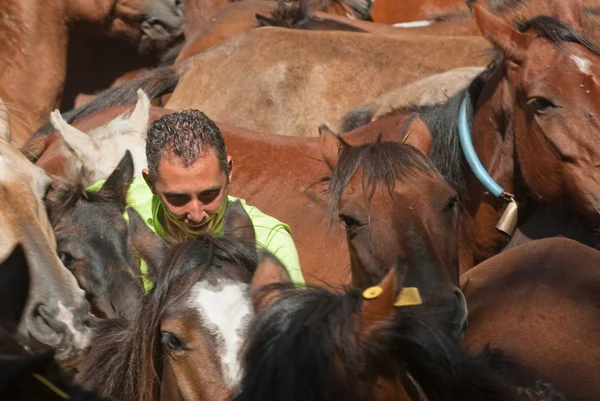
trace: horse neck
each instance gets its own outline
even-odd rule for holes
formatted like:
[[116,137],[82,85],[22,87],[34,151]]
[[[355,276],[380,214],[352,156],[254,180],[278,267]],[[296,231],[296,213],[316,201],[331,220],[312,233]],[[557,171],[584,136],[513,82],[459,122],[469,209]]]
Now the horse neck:
[[452,98],[445,104],[422,117],[429,127],[434,138],[431,158],[444,177],[457,191],[464,207],[459,233],[460,265],[461,273],[483,260],[499,252],[506,243],[505,238],[495,230],[495,226],[505,207],[505,202],[494,197],[478,180],[467,163],[458,138],[457,119],[459,106],[464,96],[468,95],[471,101],[467,114],[472,127],[471,134],[474,148],[485,169],[504,190],[520,197],[526,195],[525,188],[521,183],[514,145],[514,134],[512,120],[512,107],[514,94],[509,89],[504,67],[500,64],[487,70],[474,81],[467,90]]
[[66,77],[69,24],[75,21],[101,22],[110,12],[112,0],[99,2],[91,2],[86,0],[41,2],[32,0],[5,0],[0,5],[0,14],[10,18],[0,18],[0,64],[2,80],[0,95],[10,110],[13,142],[20,146],[42,123],[48,120],[49,113],[59,104]]
[[59,2],[40,2],[29,0],[6,0],[0,6],[0,14],[9,18],[0,18],[0,37],[3,38],[0,47],[0,68],[2,79],[0,95],[10,109],[13,140],[20,145],[48,116],[53,107],[57,104],[66,73],[67,39],[66,8]]

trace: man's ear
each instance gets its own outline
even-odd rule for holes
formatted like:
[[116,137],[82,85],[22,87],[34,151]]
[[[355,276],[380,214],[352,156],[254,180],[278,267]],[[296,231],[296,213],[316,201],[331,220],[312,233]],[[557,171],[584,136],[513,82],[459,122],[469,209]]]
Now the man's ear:
[[228,176],[228,180],[230,184],[232,180],[232,173],[233,171],[232,166],[233,168],[232,160],[232,156],[230,155],[227,156],[228,169],[229,173]]
[[150,178],[149,168],[145,168],[143,169],[142,170],[142,176],[148,186],[151,190],[154,196],[156,193],[154,189],[154,186]]

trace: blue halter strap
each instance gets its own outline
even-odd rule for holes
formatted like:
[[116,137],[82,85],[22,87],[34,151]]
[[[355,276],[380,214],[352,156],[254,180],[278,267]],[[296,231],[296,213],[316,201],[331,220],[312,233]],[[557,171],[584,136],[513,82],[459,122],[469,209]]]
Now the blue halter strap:
[[510,194],[506,193],[502,187],[491,177],[482,164],[478,157],[473,145],[467,115],[467,98],[468,94],[466,94],[460,105],[458,119],[458,125],[459,137],[462,149],[466,159],[471,169],[477,178],[491,194],[498,198],[515,198]]

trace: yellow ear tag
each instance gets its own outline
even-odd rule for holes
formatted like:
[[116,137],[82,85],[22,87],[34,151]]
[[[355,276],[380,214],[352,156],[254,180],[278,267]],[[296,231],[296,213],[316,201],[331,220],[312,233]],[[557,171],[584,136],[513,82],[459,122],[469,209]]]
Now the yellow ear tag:
[[418,288],[414,287],[404,287],[401,292],[394,304],[394,306],[404,306],[419,305],[423,303]]
[[373,286],[368,288],[363,291],[363,298],[368,299],[372,299],[376,298],[382,294],[383,293],[383,289],[381,287],[377,286]]

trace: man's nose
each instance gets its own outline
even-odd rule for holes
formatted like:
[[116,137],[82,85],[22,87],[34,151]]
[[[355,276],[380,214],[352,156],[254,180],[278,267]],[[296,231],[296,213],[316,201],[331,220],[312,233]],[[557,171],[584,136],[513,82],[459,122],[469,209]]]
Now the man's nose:
[[204,217],[206,216],[206,212],[204,210],[201,203],[197,201],[196,201],[192,203],[192,204],[187,217],[197,223],[201,222]]

